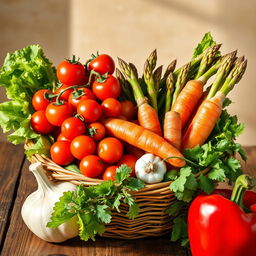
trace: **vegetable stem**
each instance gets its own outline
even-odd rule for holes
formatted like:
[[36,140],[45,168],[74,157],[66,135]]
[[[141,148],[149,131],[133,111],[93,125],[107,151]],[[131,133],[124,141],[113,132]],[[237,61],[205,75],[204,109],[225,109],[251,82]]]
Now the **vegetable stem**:
[[248,175],[243,174],[238,177],[235,183],[234,190],[233,188],[232,194],[230,200],[235,203],[239,205],[242,209],[246,209],[245,208],[243,204],[243,198],[246,190],[251,189],[256,186],[256,180],[251,177]]
[[238,83],[241,79],[246,69],[247,65],[247,60],[244,60],[244,57],[241,57],[236,60],[234,68],[231,71],[225,81],[221,89],[220,88],[220,92],[224,93],[226,95],[233,89],[234,85]]
[[174,79],[172,71],[168,76],[166,80],[166,94],[165,109],[165,113],[169,111],[171,107],[172,98],[174,89]]
[[181,71],[178,76],[175,84],[175,88],[172,99],[172,105],[174,104],[180,92],[183,88],[185,85],[187,81],[187,78],[190,67],[190,63],[189,63],[185,65],[184,65],[181,70]]
[[223,57],[219,68],[217,72],[216,77],[212,85],[208,94],[207,99],[209,99],[213,97],[215,95],[223,81],[227,75],[234,62],[236,53],[236,51],[233,52]]
[[197,74],[195,78],[196,79],[203,75],[208,67],[213,62],[215,58],[217,53],[221,46],[221,44],[219,44],[208,48],[205,52],[200,63],[200,65]]
[[130,65],[120,58],[118,58],[118,63],[119,61],[120,68],[122,72],[131,86],[134,94],[135,99],[137,103],[145,98],[139,83],[138,78],[134,72],[134,71],[131,67],[131,65]]
[[[150,101],[152,105],[156,110],[157,108],[157,95],[158,89],[156,85],[155,84],[154,74],[153,71],[156,65],[157,57],[157,53],[155,49],[150,55],[146,61],[144,65],[143,74],[144,80],[147,86],[147,89]],[[158,77],[159,71],[157,71],[157,75],[156,73],[157,79]]]

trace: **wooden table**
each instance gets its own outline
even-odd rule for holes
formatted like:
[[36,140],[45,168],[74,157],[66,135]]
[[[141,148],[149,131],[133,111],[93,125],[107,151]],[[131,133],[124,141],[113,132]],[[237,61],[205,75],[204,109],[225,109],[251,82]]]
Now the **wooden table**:
[[[77,237],[61,244],[53,244],[42,241],[30,232],[23,222],[20,212],[23,203],[25,199],[31,192],[35,191],[37,186],[35,179],[32,174],[28,172],[29,162],[25,159],[22,146],[14,146],[8,143],[2,142],[0,145],[0,251],[2,256],[69,256],[91,255],[100,256],[116,256],[123,255],[127,256],[144,255],[148,256],[167,255],[183,256],[188,254],[185,249],[181,248],[178,243],[171,243],[168,236],[159,238],[152,238],[133,240],[129,241],[103,238],[98,237],[96,242],[82,242]],[[254,147],[245,147],[248,154],[248,161],[244,168],[246,172],[256,176],[253,171],[256,167],[256,146]]]

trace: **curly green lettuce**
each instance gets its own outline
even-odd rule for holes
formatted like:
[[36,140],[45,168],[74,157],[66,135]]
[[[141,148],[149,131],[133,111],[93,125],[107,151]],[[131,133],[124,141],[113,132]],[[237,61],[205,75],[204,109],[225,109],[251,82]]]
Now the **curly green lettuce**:
[[55,89],[56,81],[55,69],[53,66],[51,61],[46,58],[41,47],[38,45],[30,45],[30,46],[23,48],[12,53],[8,53],[4,61],[4,63],[0,71],[0,86],[6,90],[6,95],[9,100],[0,104],[0,125],[4,133],[11,132],[8,136],[8,141],[14,144],[22,143],[28,139],[32,139],[36,142],[32,149],[27,149],[25,153],[31,154],[31,152],[36,153],[43,153],[47,155],[49,147],[49,141],[47,137],[40,135],[33,131],[30,125],[30,119],[33,112],[31,102],[33,94],[40,89],[48,89],[53,90]]

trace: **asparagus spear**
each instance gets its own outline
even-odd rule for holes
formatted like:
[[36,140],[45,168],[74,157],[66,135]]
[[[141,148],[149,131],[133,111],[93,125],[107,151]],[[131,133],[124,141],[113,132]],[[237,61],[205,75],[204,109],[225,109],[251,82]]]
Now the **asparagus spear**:
[[237,51],[234,51],[229,54],[224,56],[221,61],[220,66],[217,72],[215,81],[214,82],[211,87],[211,88],[207,97],[207,99],[209,99],[215,95],[219,88],[219,87],[223,82],[223,81],[226,77],[232,66],[234,64],[235,58]]
[[233,89],[234,85],[238,83],[241,79],[246,69],[247,65],[247,60],[242,56],[235,61],[235,65],[228,75],[223,85],[219,91],[222,93],[224,93],[226,95]]
[[156,109],[157,109],[157,90],[154,79],[153,72],[154,69],[156,65],[157,57],[157,52],[158,51],[154,50],[147,59],[144,65],[143,74],[144,80],[147,86],[148,95],[152,106]]
[[168,76],[166,80],[166,95],[165,108],[165,112],[168,112],[169,111],[171,107],[172,99],[174,88],[174,77],[172,71]]
[[179,74],[178,75],[175,85],[175,88],[172,99],[172,103],[173,105],[176,100],[180,92],[185,85],[187,81],[187,78],[190,67],[190,63],[187,63],[187,64],[183,66]]
[[219,44],[208,48],[204,53],[204,54],[200,63],[200,65],[196,76],[195,79],[199,78],[202,74],[203,75],[209,66],[214,60],[221,46],[221,44]]
[[129,83],[127,83],[127,82],[120,70],[117,67],[116,69],[116,76],[120,83],[122,90],[122,91],[125,95],[130,101],[134,102],[134,98],[132,93],[130,89]]

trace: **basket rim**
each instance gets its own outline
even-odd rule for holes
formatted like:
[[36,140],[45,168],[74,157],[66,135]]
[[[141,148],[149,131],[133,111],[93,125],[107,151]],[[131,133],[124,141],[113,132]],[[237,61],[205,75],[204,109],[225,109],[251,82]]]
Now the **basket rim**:
[[[83,183],[87,185],[96,185],[101,183],[105,180],[94,178],[90,178],[83,175],[83,174],[71,171],[57,164],[48,157],[44,155],[37,154],[33,154],[33,155],[29,157],[29,159],[32,163],[37,162],[41,162],[42,166],[48,171],[52,174],[49,175],[55,180],[58,181],[65,181],[63,180],[69,181],[74,180],[78,181],[75,183]],[[149,184],[145,184],[144,188],[140,189],[139,191],[143,192],[148,190],[165,188],[170,186],[169,185],[173,182],[171,181],[164,181],[162,182]],[[201,174],[207,173],[209,171],[210,167],[208,167],[195,174],[196,178],[197,177]],[[35,143],[31,140],[26,140],[24,144],[25,149],[34,144]]]

